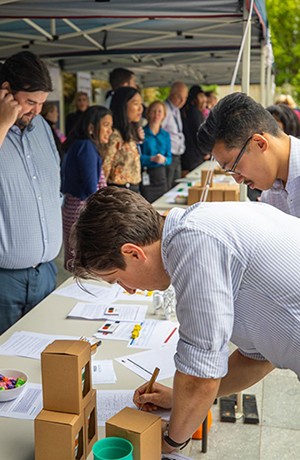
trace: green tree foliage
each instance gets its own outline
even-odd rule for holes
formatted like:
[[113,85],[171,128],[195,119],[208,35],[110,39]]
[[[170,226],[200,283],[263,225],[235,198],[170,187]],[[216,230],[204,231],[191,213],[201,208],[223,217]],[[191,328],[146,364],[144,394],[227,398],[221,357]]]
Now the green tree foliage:
[[271,38],[275,62],[275,77],[276,85],[283,86],[286,84],[292,85],[294,96],[300,102],[300,0],[266,0],[267,12],[269,22],[271,30]]
[[76,91],[76,74],[74,74],[63,72],[63,87],[65,103],[65,115],[66,115],[73,110],[72,104]]

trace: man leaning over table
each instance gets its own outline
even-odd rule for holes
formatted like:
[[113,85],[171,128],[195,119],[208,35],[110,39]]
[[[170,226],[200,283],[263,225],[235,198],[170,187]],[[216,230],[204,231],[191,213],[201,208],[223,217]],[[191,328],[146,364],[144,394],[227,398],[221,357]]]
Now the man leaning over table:
[[[263,203],[245,203],[235,202],[196,204],[186,210],[173,208],[165,220],[140,195],[113,187],[108,187],[97,192],[88,199],[75,225],[72,237],[75,252],[74,273],[78,277],[99,279],[119,284],[131,294],[137,289],[148,290],[164,290],[172,283],[176,293],[180,337],[175,358],[176,370],[173,389],[157,384],[153,385],[153,393],[144,395],[146,384],[135,391],[134,400],[137,406],[150,411],[158,407],[172,408],[168,432],[163,436],[163,451],[168,452],[185,444],[200,425],[216,397],[240,391],[258,382],[275,367],[291,369],[300,377],[300,286],[299,282],[300,262],[300,220]],[[233,342],[239,348],[229,356],[228,341]]]
[[300,140],[283,132],[279,127],[276,121],[270,113],[250,97],[242,93],[234,93],[222,98],[211,111],[206,121],[201,126],[198,132],[198,145],[203,154],[211,153],[214,157],[226,171],[232,174],[237,183],[244,183],[252,189],[263,190],[260,201],[273,205],[288,214],[300,217]]
[[52,88],[52,82],[46,65],[36,56],[29,52],[20,52],[7,59],[0,69],[0,185],[1,189],[0,212],[0,334],[6,330],[50,293],[55,288],[57,270],[53,261],[60,249],[62,238],[62,224],[61,220],[59,156],[49,126],[39,114]]

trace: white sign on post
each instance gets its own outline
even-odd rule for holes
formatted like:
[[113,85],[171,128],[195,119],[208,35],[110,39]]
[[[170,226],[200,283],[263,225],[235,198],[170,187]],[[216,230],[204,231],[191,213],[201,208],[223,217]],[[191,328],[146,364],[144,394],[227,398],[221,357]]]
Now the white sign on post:
[[90,101],[92,100],[92,91],[91,76],[90,72],[77,72],[77,92],[82,91],[88,94]]

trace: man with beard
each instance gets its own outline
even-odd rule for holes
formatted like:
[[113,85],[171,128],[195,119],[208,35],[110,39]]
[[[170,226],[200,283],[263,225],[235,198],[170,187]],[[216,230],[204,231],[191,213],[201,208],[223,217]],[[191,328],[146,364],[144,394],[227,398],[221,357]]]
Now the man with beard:
[[20,52],[7,59],[0,70],[0,185],[1,189],[0,208],[0,286],[0,334],[7,329],[37,304],[55,288],[57,270],[53,261],[60,249],[62,237],[62,225],[61,221],[59,156],[49,126],[39,114],[52,88],[52,82],[46,65],[36,56],[29,52]]
[[300,217],[300,140],[295,137],[286,135],[279,127],[277,123],[270,113],[248,96],[242,93],[234,93],[222,98],[211,111],[206,121],[200,128],[198,132],[198,143],[202,153],[210,153],[227,172],[232,174],[237,183],[246,183],[251,189],[263,190],[260,200],[272,205],[293,216]]

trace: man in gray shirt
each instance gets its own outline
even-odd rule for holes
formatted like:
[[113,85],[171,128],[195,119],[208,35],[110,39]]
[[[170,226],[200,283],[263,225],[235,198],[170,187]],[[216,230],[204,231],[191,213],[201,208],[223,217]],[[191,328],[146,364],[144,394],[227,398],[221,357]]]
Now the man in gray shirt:
[[0,208],[0,333],[2,333],[52,291],[56,285],[56,268],[53,260],[57,255],[61,246],[62,230],[60,199],[60,179],[59,156],[49,126],[39,114],[52,88],[52,82],[46,65],[36,56],[29,52],[22,52],[7,58],[0,71],[0,182],[1,191]]

